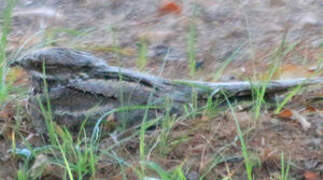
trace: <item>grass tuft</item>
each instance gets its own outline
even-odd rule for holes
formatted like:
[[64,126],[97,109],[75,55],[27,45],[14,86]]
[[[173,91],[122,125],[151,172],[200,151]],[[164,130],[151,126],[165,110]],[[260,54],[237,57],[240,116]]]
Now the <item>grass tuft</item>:
[[286,167],[285,168],[286,163],[285,161],[284,152],[281,152],[281,175],[280,180],[288,180],[289,178],[288,179],[290,167],[289,163],[288,162]]
[[141,40],[139,44],[138,42],[138,56],[136,64],[139,69],[139,70],[143,70],[146,67],[147,63],[147,52],[148,54],[147,44],[146,40]]
[[7,0],[7,5],[2,14],[2,22],[3,20],[1,31],[2,31],[1,35],[0,44],[0,102],[2,102],[5,100],[6,100],[8,93],[8,88],[6,84],[6,77],[8,70],[8,65],[6,53],[7,39],[8,36],[10,31],[12,18],[12,12],[15,4],[15,0]]
[[248,179],[249,180],[253,180],[252,172],[253,168],[253,164],[251,160],[250,159],[247,148],[247,146],[244,139],[242,131],[241,131],[239,122],[237,118],[234,110],[231,103],[228,98],[226,94],[224,92],[223,94],[224,96],[230,109],[234,120],[236,125],[237,132],[241,145],[242,153],[244,160],[244,162]]
[[189,28],[189,32],[187,38],[187,54],[189,66],[190,74],[190,76],[194,77],[196,70],[196,40],[197,36],[196,29],[196,25],[192,22],[191,21]]

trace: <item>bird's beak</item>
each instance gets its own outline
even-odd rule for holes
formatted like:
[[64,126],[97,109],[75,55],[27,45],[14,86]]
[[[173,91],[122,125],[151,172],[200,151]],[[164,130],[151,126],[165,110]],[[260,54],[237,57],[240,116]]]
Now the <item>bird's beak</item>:
[[9,67],[13,67],[18,66],[20,65],[19,61],[17,59],[15,60],[14,60],[10,62],[9,63]]
[[14,67],[19,66],[23,68],[24,68],[25,62],[24,64],[25,60],[24,62],[25,56],[20,56],[22,57],[17,57],[19,58],[12,60],[14,61],[9,62],[9,67]]
[[22,59],[23,61],[24,56],[20,56],[22,57],[19,57],[15,59],[14,59],[8,63],[9,67],[13,67],[20,66],[22,67],[23,66],[22,61],[23,63]]

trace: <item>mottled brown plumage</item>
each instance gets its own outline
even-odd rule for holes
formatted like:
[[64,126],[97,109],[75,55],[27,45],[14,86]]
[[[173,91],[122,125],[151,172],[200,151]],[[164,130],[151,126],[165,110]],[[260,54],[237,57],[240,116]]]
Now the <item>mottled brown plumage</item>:
[[[148,111],[148,118],[152,118],[157,116],[163,112],[165,99],[170,95],[170,99],[181,102],[187,98],[180,98],[187,95],[180,91],[176,92],[169,81],[160,78],[127,70],[115,67],[108,66],[106,62],[87,53],[63,48],[52,48],[50,49],[44,49],[32,52],[13,62],[10,66],[20,66],[30,73],[33,90],[30,95],[29,106],[29,110],[31,114],[33,123],[39,132],[45,132],[46,128],[43,113],[40,111],[38,98],[41,99],[42,104],[46,105],[46,98],[43,81],[46,80],[53,118],[55,122],[77,132],[83,121],[87,120],[88,127],[92,127],[103,114],[121,107],[130,107],[135,109],[116,113],[116,118],[119,123],[128,127],[141,121],[144,118],[145,108],[135,110],[137,106],[144,106],[148,105],[148,100],[151,95],[149,106],[160,106],[160,108],[153,108]],[[179,112],[178,108],[174,106],[170,110],[174,112]],[[171,97],[174,92],[177,96]],[[43,67],[45,67],[45,75],[43,72]]]

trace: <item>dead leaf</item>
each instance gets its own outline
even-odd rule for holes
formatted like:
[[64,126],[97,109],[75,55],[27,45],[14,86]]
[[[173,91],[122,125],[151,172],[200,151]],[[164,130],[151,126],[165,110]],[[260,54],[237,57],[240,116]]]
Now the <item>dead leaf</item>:
[[304,174],[305,179],[308,180],[318,180],[319,178],[318,174],[314,172],[310,171],[306,171]]
[[306,105],[306,111],[311,112],[317,112],[318,110],[318,109],[312,106],[308,105],[307,107]]
[[168,14],[173,14],[171,13],[178,15],[180,14],[182,10],[181,6],[174,2],[167,2],[166,4],[162,5],[159,9],[159,16],[162,16]]
[[291,118],[293,114],[291,110],[289,109],[284,109],[284,110],[277,114],[277,115],[279,118],[290,119]]

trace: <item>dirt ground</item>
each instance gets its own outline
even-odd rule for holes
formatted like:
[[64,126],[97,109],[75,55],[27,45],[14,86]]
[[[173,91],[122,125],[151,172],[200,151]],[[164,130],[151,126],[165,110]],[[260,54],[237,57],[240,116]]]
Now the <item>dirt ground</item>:
[[[279,68],[273,77],[277,79],[286,79],[313,76],[322,76],[323,38],[323,1],[315,0],[180,0],[170,2],[159,0],[46,0],[19,0],[13,12],[12,27],[8,39],[7,53],[9,61],[16,58],[29,50],[39,49],[45,46],[65,47],[88,51],[106,60],[108,64],[139,70],[138,65],[138,52],[144,43],[147,47],[147,64],[142,71],[172,79],[190,79],[208,81],[226,81],[247,80],[266,77],[267,70],[274,60],[277,49],[284,45]],[[265,105],[258,120],[253,119],[252,103],[241,104],[236,113],[254,164],[254,179],[279,179],[281,171],[281,152],[290,162],[290,179],[304,179],[308,180],[323,179],[323,106],[322,102],[323,92],[321,86],[312,86],[297,93],[285,107],[286,112],[292,111],[292,115],[274,114],[274,104]],[[244,168],[244,161],[234,119],[229,109],[225,109],[214,116],[205,116],[186,119],[175,123],[169,136],[168,143],[182,141],[161,152],[152,152],[149,159],[157,163],[168,171],[182,164],[187,179],[192,180],[198,179],[209,170],[204,179],[247,179]],[[9,101],[0,106],[0,179],[16,179],[17,171],[23,164],[17,157],[13,157],[9,151],[12,147],[13,130],[17,123],[22,123],[19,130],[25,137],[17,137],[17,147],[25,147],[25,141],[36,147],[42,144],[41,139],[29,124],[23,120],[23,110],[16,110],[16,106],[24,107],[25,99],[12,95]],[[118,164],[108,156],[101,154],[96,179],[123,179]],[[139,158],[139,138],[135,136],[113,151],[135,166]],[[19,71],[15,71],[16,80],[15,85],[28,88],[28,76]],[[197,70],[194,76],[190,75],[188,51],[194,52]],[[158,128],[148,132],[146,136],[148,146],[152,145],[162,130]],[[103,139],[100,148],[107,148],[114,144],[111,137]],[[45,179],[60,179],[55,173],[58,167],[50,169]],[[311,126],[305,129],[294,117],[304,118]],[[136,179],[131,169],[125,169],[128,179]],[[212,164],[217,157],[222,157],[216,165]],[[0,13],[4,8],[4,2],[0,2]],[[157,174],[151,173],[152,178]]]

